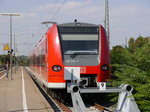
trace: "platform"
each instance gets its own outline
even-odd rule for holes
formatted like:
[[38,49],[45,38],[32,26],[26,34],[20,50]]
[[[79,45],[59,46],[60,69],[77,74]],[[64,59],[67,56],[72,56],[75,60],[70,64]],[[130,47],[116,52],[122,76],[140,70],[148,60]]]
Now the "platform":
[[[31,78],[23,68],[24,67],[19,67],[16,73],[14,74],[13,72],[13,80],[9,79],[11,78],[6,78],[4,75],[0,75],[0,112],[54,112],[50,105],[48,103],[43,96],[32,80]],[[9,76],[10,77],[10,73]]]

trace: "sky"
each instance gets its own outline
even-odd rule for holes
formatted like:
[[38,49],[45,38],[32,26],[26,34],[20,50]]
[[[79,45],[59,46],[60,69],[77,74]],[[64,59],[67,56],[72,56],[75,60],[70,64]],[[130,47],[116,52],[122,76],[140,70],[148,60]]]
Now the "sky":
[[[47,21],[54,21],[59,24],[63,23],[72,22],[76,19],[80,22],[84,22],[104,25],[105,12],[104,1],[106,0],[0,0],[0,13],[18,13],[21,15],[12,17],[13,27],[13,40],[15,36],[16,44],[19,55],[28,55],[32,50],[36,44],[45,33],[49,27],[40,23]],[[109,0],[110,26],[110,46],[111,48],[116,45],[125,45],[127,40],[131,37],[136,39],[139,35],[146,36],[144,37],[150,36],[150,0]],[[9,16],[4,16],[0,15],[0,54],[6,54],[7,52],[3,50],[5,44],[10,42],[10,20]]]

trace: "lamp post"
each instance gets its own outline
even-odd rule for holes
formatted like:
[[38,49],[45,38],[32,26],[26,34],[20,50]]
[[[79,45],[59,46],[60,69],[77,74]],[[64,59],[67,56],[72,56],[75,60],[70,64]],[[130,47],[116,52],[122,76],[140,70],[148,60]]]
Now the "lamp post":
[[13,52],[12,47],[12,16],[20,16],[20,14],[14,13],[1,13],[1,15],[6,16],[10,16],[10,72],[11,80],[13,80],[12,75],[12,50]]
[[14,33],[14,51],[13,49],[14,53],[14,73],[16,73],[16,57],[15,56],[16,48],[15,35]]

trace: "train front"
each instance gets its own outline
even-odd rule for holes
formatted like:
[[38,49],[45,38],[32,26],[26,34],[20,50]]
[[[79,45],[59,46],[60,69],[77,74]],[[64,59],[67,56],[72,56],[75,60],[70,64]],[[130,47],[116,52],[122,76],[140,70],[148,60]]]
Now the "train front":
[[[60,52],[59,48],[55,46],[56,50],[56,51],[61,53],[59,57],[56,61],[56,66],[53,66],[53,71],[55,71],[55,73],[59,74],[62,73],[63,75],[63,79],[65,83],[68,82],[72,79],[74,80],[78,80],[78,82],[79,86],[96,87],[98,86],[100,82],[104,82],[109,83],[110,79],[110,71],[109,67],[110,63],[109,49],[107,37],[104,29],[101,25],[97,25],[85,23],[80,23],[77,22],[73,23],[69,23],[57,25],[58,35],[59,41],[56,39],[58,41],[60,45]],[[59,58],[62,58],[60,62]],[[57,56],[53,57],[57,58]],[[60,69],[60,73],[59,73],[59,69]]]

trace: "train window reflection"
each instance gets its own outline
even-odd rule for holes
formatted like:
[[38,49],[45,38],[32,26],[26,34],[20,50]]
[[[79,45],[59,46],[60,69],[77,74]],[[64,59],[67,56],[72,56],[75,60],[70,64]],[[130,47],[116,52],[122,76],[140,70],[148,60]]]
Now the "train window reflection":
[[98,34],[61,34],[61,39],[63,54],[76,54],[76,53],[85,55],[88,54],[97,54],[98,52],[98,43],[99,39],[98,38]]

